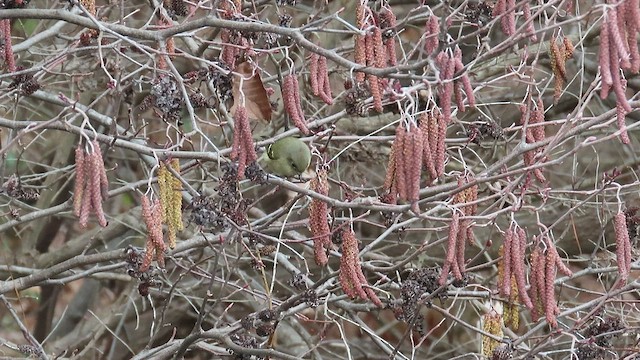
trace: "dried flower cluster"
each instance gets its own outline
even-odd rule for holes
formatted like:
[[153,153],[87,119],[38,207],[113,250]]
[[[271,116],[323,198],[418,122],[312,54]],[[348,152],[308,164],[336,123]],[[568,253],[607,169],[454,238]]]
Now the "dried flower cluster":
[[183,0],[163,0],[164,6],[168,13],[172,18],[176,18],[178,16],[186,16],[188,13],[188,4]]
[[[30,95],[34,93],[40,89],[40,85],[35,78],[33,73],[21,73],[23,74],[16,75],[12,77],[12,82],[8,88],[11,89],[18,89],[19,93],[26,96]],[[25,69],[21,66],[17,66],[15,71],[21,71]]]
[[234,120],[235,124],[232,150],[229,156],[231,160],[238,160],[237,178],[242,180],[245,176],[245,170],[247,169],[247,165],[256,161],[257,157],[255,149],[251,130],[246,108],[242,106],[237,106],[234,116]]
[[150,287],[155,286],[159,286],[160,282],[158,278],[159,272],[157,271],[148,271],[148,268],[143,271],[141,269],[143,263],[145,262],[146,252],[133,246],[129,245],[125,250],[126,257],[125,259],[126,263],[125,268],[126,272],[129,276],[138,280],[138,291],[140,295],[144,297],[148,296]]
[[[500,295],[509,300],[510,302],[516,299],[513,295],[518,296],[521,304],[532,310],[534,305],[527,293],[526,273],[526,269],[524,261],[527,241],[525,231],[521,228],[512,223],[503,236],[503,244],[501,248],[502,253],[502,258],[499,264],[499,270],[498,283]],[[510,322],[517,321],[517,319],[510,319]]]
[[[472,228],[471,220],[465,217],[474,216],[477,210],[477,205],[472,203],[477,200],[477,196],[478,188],[476,184],[460,191],[454,196],[453,205],[463,205],[458,208],[453,210],[451,223],[449,229],[446,257],[442,269],[439,280],[440,285],[445,285],[450,271],[457,281],[462,281],[465,270],[465,250],[467,242],[472,243],[474,239]],[[458,180],[458,188],[473,182],[473,178],[469,177],[460,177]]]
[[363,273],[358,255],[359,254],[358,245],[358,241],[351,229],[341,231],[342,239],[342,254],[340,266],[339,282],[343,290],[350,298],[354,298],[358,297],[364,300],[370,300],[377,306],[382,307],[382,303],[373,290],[369,287],[366,279]]
[[425,36],[424,49],[427,56],[431,55],[437,50],[439,43],[440,26],[439,22],[438,17],[432,14],[428,19],[425,26]]
[[622,284],[626,283],[631,269],[631,246],[626,216],[625,212],[619,212],[614,217],[614,230],[616,241],[616,257],[619,274]]
[[[425,304],[425,294],[429,295],[427,299],[442,299],[446,294],[442,291],[438,291],[440,287],[438,283],[438,268],[421,268],[412,271],[404,282],[403,280],[400,290],[401,292],[402,303],[396,305],[393,310],[397,319],[414,326],[414,329],[422,336],[426,336],[424,324],[425,320],[419,309]],[[431,301],[427,300],[426,305],[430,307]]]
[[[328,220],[329,216],[329,208],[327,203],[314,197],[309,206],[309,222],[314,244],[314,258],[316,263],[321,266],[327,265],[328,260],[327,251],[331,249],[332,245],[331,236],[331,231]],[[317,171],[317,175],[310,183],[310,189],[321,195],[328,196],[329,190],[329,186],[326,169],[323,168]]]
[[33,201],[38,199],[40,195],[39,191],[36,189],[32,189],[26,188],[22,186],[21,180],[16,174],[12,174],[5,182],[0,189],[0,192],[4,192],[9,196],[16,199],[23,201]]
[[640,70],[640,56],[638,48],[637,35],[640,30],[640,11],[637,0],[611,0],[606,3],[613,6],[604,7],[604,19],[601,25],[599,59],[600,72],[602,77],[601,98],[605,99],[612,88],[616,96],[617,108],[617,123],[621,132],[620,137],[621,142],[627,145],[630,141],[626,129],[625,120],[626,114],[632,111],[625,93],[627,83],[620,70],[628,70],[637,74]]
[[[544,106],[541,99],[538,99],[534,107],[528,107],[524,105],[520,105],[520,109],[521,115],[520,122],[525,132],[525,136],[527,144],[543,141],[546,139],[544,121]],[[541,147],[537,149],[525,152],[524,157],[524,165],[528,167],[534,165],[538,161],[542,162],[546,161],[546,158],[536,159],[539,153],[543,152],[545,148]],[[546,182],[546,179],[542,171],[542,168],[537,168],[533,170],[533,174],[540,183]],[[530,173],[529,173],[524,183],[528,184],[530,179]]]
[[16,66],[15,61],[12,44],[11,33],[11,19],[0,19],[0,35],[2,35],[4,42],[3,46],[3,50],[4,60],[7,67],[8,72],[11,73],[16,71]]
[[299,85],[297,77],[295,74],[289,74],[283,79],[282,93],[285,111],[289,116],[294,125],[304,134],[307,135],[311,133],[307,126],[305,116],[301,104],[299,89]]
[[[482,316],[482,327],[485,332],[493,335],[501,339],[504,336],[502,328],[502,324],[503,322],[502,317],[496,310],[491,310]],[[495,350],[501,343],[500,341],[486,335],[482,335],[482,353],[485,357],[490,358]]]
[[[395,19],[390,19],[388,15],[374,13],[365,2],[360,2],[356,10],[356,18],[357,26],[365,35],[356,34],[355,39],[354,59],[356,63],[365,66],[379,68],[383,68],[396,62],[395,57],[397,55],[386,50],[392,48],[383,41],[382,28],[384,23],[389,24],[395,22]],[[373,99],[373,107],[378,112],[382,112],[382,96],[384,88],[387,86],[387,80],[383,79],[371,74],[367,74],[360,72],[356,72],[355,77],[357,83],[363,83],[366,77],[370,92]],[[393,36],[386,41],[395,41]],[[385,9],[382,13],[390,11]],[[393,48],[395,52],[395,44]]]
[[557,103],[562,93],[564,85],[567,80],[566,65],[567,60],[573,57],[574,47],[571,41],[568,37],[564,37],[561,44],[559,46],[557,39],[554,34],[550,41],[550,52],[551,68],[554,75],[554,103]]
[[84,228],[88,225],[88,221],[90,213],[94,213],[98,219],[98,223],[103,227],[107,227],[107,221],[102,206],[102,202],[108,198],[108,182],[105,168],[98,141],[91,141],[90,152],[88,152],[80,145],[76,148],[75,153],[76,177],[75,181],[73,205],[74,213],[79,219],[80,226]]
[[[530,265],[531,271],[530,281],[531,285],[529,294],[533,305],[532,312],[532,320],[537,321],[544,312],[547,321],[551,327],[557,327],[557,323],[556,316],[559,312],[555,296],[554,287],[555,278],[558,270],[570,277],[573,273],[562,261],[557,251],[554,243],[547,237],[542,237],[539,244],[536,245],[531,255]],[[546,247],[546,253],[545,253],[542,246]]]
[[422,129],[412,122],[402,122],[396,129],[396,137],[392,146],[384,185],[384,189],[390,194],[392,199],[411,202],[413,211],[419,212],[417,201],[419,200],[420,182],[423,160],[425,142]]
[[310,71],[310,82],[312,90],[314,96],[320,97],[325,103],[329,105],[333,104],[333,99],[330,86],[326,57],[320,55],[316,53],[312,53],[310,57],[310,63],[309,67]]
[[436,64],[439,70],[439,81],[438,88],[439,106],[442,112],[445,121],[448,125],[451,120],[451,106],[452,94],[455,98],[459,111],[464,112],[465,108],[462,96],[463,89],[470,107],[475,107],[475,100],[470,80],[466,72],[462,73],[458,78],[454,80],[455,74],[464,70],[464,66],[462,62],[462,52],[457,46],[452,55],[447,51],[441,51],[436,57]]
[[180,172],[180,164],[178,159],[173,159],[166,163],[161,163],[158,173],[158,183],[160,191],[160,200],[162,207],[162,220],[168,227],[168,235],[169,247],[173,249],[176,244],[176,235],[177,231],[182,231],[184,227],[182,219],[182,182],[168,170],[168,166],[179,174]]
[[155,255],[158,264],[162,269],[164,266],[164,252],[166,248],[164,241],[161,221],[163,213],[162,205],[157,197],[152,201],[146,196],[141,196],[141,210],[144,221],[147,228],[148,235],[145,250],[145,255],[139,271],[144,272],[148,270]]
[[612,357],[611,349],[617,348],[613,341],[625,335],[627,331],[619,331],[625,330],[625,326],[619,317],[615,316],[604,316],[600,313],[596,313],[595,316],[591,316],[588,325],[581,335],[584,340],[578,345],[575,354],[578,359],[604,359]]

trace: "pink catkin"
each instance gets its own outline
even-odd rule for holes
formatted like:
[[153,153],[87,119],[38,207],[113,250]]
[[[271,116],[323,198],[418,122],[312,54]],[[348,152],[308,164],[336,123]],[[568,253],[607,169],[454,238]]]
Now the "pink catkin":
[[531,310],[532,320],[536,322],[541,315],[538,311],[538,302],[541,302],[544,308],[543,292],[540,291],[541,287],[544,287],[544,275],[545,271],[544,266],[544,257],[541,253],[541,250],[539,246],[535,246],[535,248],[531,254],[531,278],[530,282],[531,284],[529,293],[534,305],[533,309]]
[[99,225],[103,227],[107,227],[107,222],[102,205],[101,184],[100,186],[101,178],[101,172],[104,168],[101,157],[98,153],[100,151],[99,147],[94,147],[93,153],[89,155],[89,166],[91,169],[91,173],[89,178],[90,186],[91,205],[98,220]]
[[[530,6],[528,1],[525,1],[522,9],[524,21],[528,23],[527,24],[525,28],[525,31],[529,37],[530,37],[533,42],[537,41],[537,37],[535,33],[535,28],[534,23],[531,19],[531,11]],[[567,10],[568,12],[571,10]]]
[[420,126],[423,139],[423,156],[422,154],[423,163],[429,173],[432,180],[437,176],[435,169],[435,165],[434,161],[433,156],[432,146],[435,146],[435,143],[430,145],[430,123],[435,120],[429,117],[425,111],[420,116]]
[[379,79],[376,75],[367,74],[367,78],[373,99],[373,108],[378,112],[383,112],[382,102],[382,98],[381,91],[379,85]]
[[439,43],[439,37],[440,27],[438,17],[431,15],[427,21],[425,30],[426,34],[426,38],[424,44],[424,49],[426,54],[429,55],[433,54],[438,47]]
[[375,67],[382,68],[386,67],[387,63],[387,59],[388,57],[386,53],[386,49],[383,42],[381,29],[377,26],[373,27],[373,32],[374,50],[374,54],[375,58],[374,63]]
[[[314,238],[314,257],[318,265],[323,266],[327,264],[328,260],[326,249],[331,248],[331,233],[327,218],[329,213],[329,209],[327,203],[315,198],[313,198],[309,207],[309,219],[311,231]],[[328,182],[326,176],[326,171],[319,171],[317,177],[312,180],[310,187],[320,195],[328,196],[329,190]]]
[[501,27],[505,35],[510,36],[514,34],[516,30],[515,15],[515,0],[506,0],[505,6],[505,10],[506,14],[501,19]]
[[404,201],[409,200],[412,189],[412,175],[415,164],[413,156],[414,143],[413,140],[413,131],[410,126],[411,125],[406,125],[407,130],[404,136],[403,147],[402,155],[404,159],[404,176],[403,176],[405,184],[403,188],[405,189],[400,196],[400,200]]
[[363,299],[364,300],[368,299],[372,301],[376,306],[382,307],[383,305],[381,301],[377,296],[373,290],[368,286],[368,283],[362,271],[361,266],[358,260],[358,265],[356,268],[357,277],[357,281],[363,289],[366,295]]
[[411,189],[409,193],[409,198],[408,200],[415,204],[415,208],[417,209],[417,203],[415,203],[419,200],[420,186],[420,180],[421,176],[423,159],[424,147],[423,136],[420,128],[416,126],[413,130],[413,149],[411,175]]
[[[91,188],[89,184],[90,181],[85,181],[81,206],[79,220],[80,227],[85,228],[87,227],[90,214],[91,210]],[[85,177],[89,178],[90,174],[89,169],[90,165],[86,163],[86,168]]]
[[342,248],[343,252],[341,261],[340,272],[345,271],[348,283],[352,285],[353,289],[358,296],[362,299],[367,299],[368,297],[362,286],[361,280],[358,273],[360,271],[360,264],[358,258],[358,247],[357,240],[351,231],[348,230],[343,232],[343,241]]
[[626,25],[627,36],[626,36],[628,48],[630,53],[630,65],[629,69],[634,73],[638,73],[640,70],[640,56],[638,48],[638,44],[636,35],[640,29],[640,0],[625,0],[623,6],[624,10],[623,15]]
[[[150,201],[147,197],[143,195],[141,199],[141,211],[143,219],[147,227],[148,234],[149,232],[149,229],[152,225],[152,221],[153,213]],[[144,272],[148,270],[151,264],[153,257],[153,253],[155,248],[153,240],[149,233],[146,244],[145,253],[145,257],[141,266],[140,271]]]
[[306,125],[306,121],[301,107],[298,83],[295,73],[285,76],[283,87],[283,100],[285,105],[285,109],[294,124],[303,134],[308,135],[310,132]]
[[328,105],[333,104],[333,99],[328,75],[327,60],[325,56],[320,56],[318,64],[319,93],[319,95],[324,102]]
[[99,165],[99,170],[98,168],[100,179],[100,192],[103,200],[106,200],[108,197],[108,180],[105,167],[104,162],[100,148],[100,144],[95,140],[93,140],[92,143],[95,153],[96,158]]
[[445,51],[441,51],[436,58],[436,63],[438,66],[440,72],[438,89],[439,103],[446,125],[451,121],[451,97],[453,94],[453,77],[455,70],[455,62]]
[[557,321],[555,316],[556,306],[557,308],[554,290],[554,284],[556,275],[556,271],[555,258],[552,253],[552,252],[548,250],[545,259],[545,290],[544,294],[545,304],[545,313],[546,319],[550,326],[554,328],[557,327]]
[[511,256],[514,240],[514,234],[511,226],[507,230],[504,235],[503,248],[503,276],[500,291],[501,295],[506,298],[510,298],[511,288],[511,273],[512,275],[511,267],[512,261],[511,263],[512,254]]
[[614,64],[618,64],[618,54],[610,48],[612,78],[613,82],[612,87],[616,96],[616,100],[618,104],[622,106],[627,113],[633,111],[627,100],[625,90],[626,84],[625,80],[621,79],[621,75],[619,70],[616,66],[614,69]]
[[631,261],[631,251],[630,240],[627,227],[625,212],[619,212],[614,217],[614,230],[616,241],[616,254],[618,269],[622,280],[626,281],[629,275]]
[[2,33],[4,34],[4,47],[5,61],[7,65],[7,69],[10,74],[16,71],[16,67],[14,55],[12,46],[11,31],[11,19],[0,19],[0,25],[3,29]]
[[370,32],[368,32],[365,37],[365,51],[366,65],[369,66],[375,66],[375,48],[374,35]]
[[83,195],[85,183],[86,161],[85,163],[84,148],[79,144],[75,151],[75,158],[76,172],[74,188],[74,197],[73,201],[74,215],[78,217],[80,216],[82,204]]
[[496,17],[502,14],[506,11],[506,0],[497,0],[493,8],[492,14],[495,18]]
[[297,118],[300,124],[294,124],[307,136],[310,132],[306,125],[306,121],[303,110],[301,104],[301,99],[299,91],[299,85],[297,77],[294,73],[290,75],[291,89],[295,103],[295,108],[298,114]]
[[532,129],[532,133],[536,142],[545,141],[546,137],[544,122],[545,121],[544,116],[544,106],[541,97],[537,100],[535,112],[534,110],[531,115],[530,125],[532,123],[537,125]]
[[524,259],[526,247],[526,235],[523,228],[518,228],[516,232],[517,236],[514,237],[514,245],[517,244],[517,248],[512,251],[512,256],[511,260],[517,285],[520,302],[528,308],[533,309],[533,304],[526,290],[526,279]]
[[395,43],[395,38],[393,37],[389,37],[391,38],[386,39],[385,46],[385,52],[387,56],[387,62],[389,66],[393,67],[397,66],[396,50]]
[[626,6],[625,13],[627,17],[627,21],[636,31],[640,29],[640,0],[626,0],[625,2]]
[[405,169],[408,165],[407,159],[404,155],[405,142],[409,141],[405,126],[401,125],[396,128],[396,138],[394,142],[395,151],[395,182],[397,189],[398,196],[402,199],[406,199],[407,195],[407,190],[406,186],[407,182]]
[[[354,61],[359,64],[365,66],[367,65],[366,60],[366,35],[356,34],[354,42]],[[368,7],[366,3],[360,3],[356,8],[356,24],[359,30],[363,30],[369,25],[365,23],[365,17],[366,13],[370,11]],[[361,72],[356,72],[355,76],[356,82],[360,83],[364,82],[365,78],[365,73]]]
[[[395,43],[395,36],[390,36],[385,39],[384,43],[386,56],[386,65],[391,66],[397,66],[396,52]],[[395,28],[397,24],[396,20],[396,16],[390,8],[385,8],[380,14],[386,23],[388,31],[390,31],[395,35]]]
[[453,91],[456,104],[457,107],[460,112],[465,112],[466,108],[464,104],[463,94],[463,90],[461,85],[459,81],[455,81],[454,84],[454,89]]
[[230,158],[238,161],[238,179],[243,179],[247,161],[244,144],[245,142],[244,138],[245,126],[248,115],[244,106],[237,106],[234,116],[235,129],[234,127],[234,140],[231,155],[230,153]]
[[[441,272],[439,280],[439,284],[442,285],[446,284],[449,270],[456,261],[457,240],[458,236],[460,222],[459,213],[454,210],[452,216],[451,225],[450,223],[449,229],[446,258],[443,266]],[[462,275],[460,274],[454,274],[457,277]]]
[[312,53],[310,57],[309,67],[310,77],[309,75],[312,92],[315,96],[319,96],[319,83],[318,74],[319,76],[318,67],[319,58],[320,56],[316,53]]
[[609,91],[613,83],[613,75],[611,69],[611,62],[610,64],[611,57],[609,53],[610,45],[610,41],[608,27],[605,23],[601,24],[599,59],[599,63],[600,71],[602,78],[602,86],[600,94],[601,99],[605,99],[608,95]]
[[[467,97],[467,100],[470,107],[475,108],[475,100],[470,80],[466,71],[460,75],[459,81],[457,80],[459,88],[461,84]],[[464,65],[462,61],[462,52],[458,46],[454,51],[455,72],[458,73],[464,70]],[[458,95],[458,89],[456,92],[456,100],[461,111],[464,111],[464,105],[461,105],[462,103],[461,95]],[[457,98],[460,97],[460,99]]]
[[460,224],[456,244],[456,256],[454,269],[458,270],[456,273],[454,270],[454,275],[457,280],[462,280],[466,265],[465,255],[465,251],[467,239],[468,231],[471,227],[470,220],[464,219],[460,221]]
[[444,174],[445,160],[445,156],[446,148],[445,144],[447,125],[446,121],[442,115],[438,114],[437,118],[438,126],[438,137],[437,146],[436,159],[435,163],[438,177],[442,176]]
[[615,52],[616,50],[620,61],[620,65],[623,69],[630,67],[629,56],[629,51],[627,47],[627,43],[624,41],[618,21],[618,14],[616,10],[612,10],[607,13],[609,17],[606,24],[609,28],[609,33],[613,41],[610,43],[614,45]]
[[238,117],[235,121],[239,124],[240,128],[240,145],[242,149],[242,153],[241,153],[245,163],[247,164],[257,160],[257,156],[254,145],[253,140],[250,123],[249,122],[248,114],[245,107],[238,107],[238,110],[242,109],[240,113],[238,113]]
[[630,144],[631,141],[628,134],[626,126],[626,121],[625,123],[627,113],[624,108],[620,103],[617,103],[616,108],[617,112],[616,113],[618,129],[620,130],[620,141],[624,144]]

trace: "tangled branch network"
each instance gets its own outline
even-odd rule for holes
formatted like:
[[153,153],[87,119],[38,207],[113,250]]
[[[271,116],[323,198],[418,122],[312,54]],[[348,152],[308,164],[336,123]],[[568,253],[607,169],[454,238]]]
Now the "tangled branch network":
[[[72,359],[102,358],[117,359],[456,359],[625,359],[637,355],[639,200],[638,121],[640,4],[638,0],[521,0],[437,1],[151,0],[145,2],[0,0],[0,345],[3,356]],[[289,179],[269,172],[264,160],[287,166]]]

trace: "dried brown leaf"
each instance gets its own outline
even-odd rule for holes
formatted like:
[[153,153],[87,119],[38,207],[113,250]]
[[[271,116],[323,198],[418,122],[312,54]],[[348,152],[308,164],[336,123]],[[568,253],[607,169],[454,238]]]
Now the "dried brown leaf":
[[244,105],[250,119],[260,119],[269,122],[271,121],[272,109],[266,90],[262,81],[258,70],[253,68],[251,64],[247,62],[243,62],[236,67],[233,78],[233,84],[232,93],[234,98],[234,102],[230,110],[233,114],[238,106]]

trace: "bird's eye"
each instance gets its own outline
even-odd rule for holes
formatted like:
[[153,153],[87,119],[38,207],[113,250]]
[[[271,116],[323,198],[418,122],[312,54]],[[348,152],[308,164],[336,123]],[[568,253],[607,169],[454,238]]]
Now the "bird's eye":
[[291,165],[294,170],[298,170],[296,165],[293,161],[291,164]]

